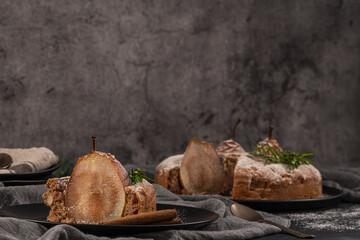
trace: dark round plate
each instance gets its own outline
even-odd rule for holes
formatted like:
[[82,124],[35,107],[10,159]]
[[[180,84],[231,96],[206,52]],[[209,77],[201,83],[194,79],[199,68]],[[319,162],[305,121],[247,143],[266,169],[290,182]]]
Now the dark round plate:
[[311,199],[282,200],[241,200],[231,199],[234,201],[252,208],[258,210],[270,212],[297,211],[315,210],[326,209],[331,208],[337,205],[341,200],[344,194],[342,191],[331,187],[323,186],[323,195],[321,198]]
[[[182,221],[183,223],[178,224],[156,225],[105,225],[83,224],[68,224],[86,233],[88,233],[103,236],[108,236],[130,234],[134,233],[156,231],[174,229],[195,229],[203,227],[218,218],[218,214],[204,209],[190,207],[165,204],[157,204],[157,210],[170,209],[176,209],[178,216]],[[10,206],[0,210],[0,216],[7,217],[12,217],[26,220],[41,224],[49,228],[63,223],[50,222],[46,221],[50,208],[39,202],[38,204],[30,204]]]
[[6,186],[16,186],[33,185],[37,185],[46,184],[47,180],[48,179],[43,179],[45,180],[10,180],[0,181]]
[[61,165],[61,163],[59,163],[57,164],[52,166],[46,169],[40,171],[27,173],[22,173],[4,174],[0,174],[0,181],[5,180],[31,180],[40,179],[50,175],[53,172],[58,169]]

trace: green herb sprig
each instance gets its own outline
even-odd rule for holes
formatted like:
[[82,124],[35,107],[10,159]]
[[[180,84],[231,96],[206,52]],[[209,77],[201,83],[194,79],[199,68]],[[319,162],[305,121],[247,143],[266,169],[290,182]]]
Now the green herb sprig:
[[251,155],[265,159],[265,164],[278,163],[289,165],[287,166],[291,169],[299,168],[298,167],[302,164],[308,164],[315,165],[307,158],[310,158],[314,156],[313,151],[305,152],[307,153],[300,154],[299,151],[295,152],[276,150],[275,148],[271,148],[269,144],[267,142],[267,148],[265,148],[263,144],[260,148],[255,142],[254,142],[257,152],[250,152]]
[[144,170],[139,169],[141,168],[137,168],[133,169],[130,169],[132,170],[128,172],[128,174],[132,182],[135,184],[139,182],[142,182],[143,179],[145,179],[151,182],[153,182],[154,181],[150,178],[142,174],[142,173],[146,171]]

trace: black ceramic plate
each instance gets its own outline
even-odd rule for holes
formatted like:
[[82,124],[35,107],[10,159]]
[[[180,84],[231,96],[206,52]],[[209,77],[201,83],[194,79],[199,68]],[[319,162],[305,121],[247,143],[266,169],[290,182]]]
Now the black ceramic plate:
[[[160,225],[108,225],[75,224],[68,224],[73,226],[86,233],[104,236],[123,235],[142,232],[165,230],[172,229],[196,229],[204,226],[217,219],[218,218],[218,214],[204,209],[182,206],[162,204],[157,204],[157,210],[168,209],[176,209],[177,212],[183,223],[178,224]],[[0,216],[7,217],[12,217],[27,220],[41,224],[49,228],[60,224],[61,223],[50,222],[46,221],[50,208],[41,203],[36,204],[29,204],[12,206],[4,208],[0,210]]]
[[35,172],[27,173],[22,173],[4,174],[0,174],[0,181],[5,180],[30,180],[41,179],[49,175],[56,170],[61,166],[60,162],[59,164],[54,165],[44,170]]
[[6,186],[17,186],[32,185],[36,185],[45,184],[47,181],[47,179],[43,179],[45,180],[10,180],[0,181]]
[[270,212],[296,211],[316,210],[325,209],[331,208],[337,205],[341,200],[344,194],[342,191],[331,187],[323,186],[323,195],[321,198],[311,199],[284,200],[238,200],[232,199],[236,202],[245,205],[254,209],[259,210]]

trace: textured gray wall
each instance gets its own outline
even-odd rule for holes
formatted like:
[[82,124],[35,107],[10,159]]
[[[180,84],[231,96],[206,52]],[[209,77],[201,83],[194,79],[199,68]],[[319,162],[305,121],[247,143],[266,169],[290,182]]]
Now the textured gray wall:
[[184,151],[189,140],[193,137],[215,143],[230,137],[232,126],[238,117],[243,119],[235,139],[247,150],[252,150],[252,141],[265,137],[271,121],[276,127],[274,134],[284,148],[291,150],[315,150],[317,166],[359,166],[360,127],[360,0],[331,1],[245,1],[237,0],[217,1],[213,0],[201,1],[186,0],[178,1],[161,0],[153,1],[98,1],[0,0],[0,146],[5,147],[47,146],[62,158],[75,160],[90,151],[91,134],[98,134],[98,150],[114,153],[122,163],[155,164],[167,156]]

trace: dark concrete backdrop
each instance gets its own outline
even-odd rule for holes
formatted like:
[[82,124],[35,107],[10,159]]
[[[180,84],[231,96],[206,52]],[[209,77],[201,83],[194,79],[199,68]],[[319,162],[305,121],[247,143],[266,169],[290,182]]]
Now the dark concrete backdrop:
[[216,144],[230,137],[233,124],[239,116],[243,120],[237,132],[236,139],[246,150],[252,150],[252,141],[266,137],[270,121],[276,127],[274,135],[286,150],[315,150],[317,166],[360,166],[358,149],[360,145],[360,0],[328,1],[282,1],[214,0],[98,1],[0,0],[0,147],[20,147],[47,146],[61,157],[73,160],[91,151],[90,140],[93,133],[98,135],[98,150],[113,153],[122,163],[156,164],[167,156],[184,151],[189,140],[193,137]]

